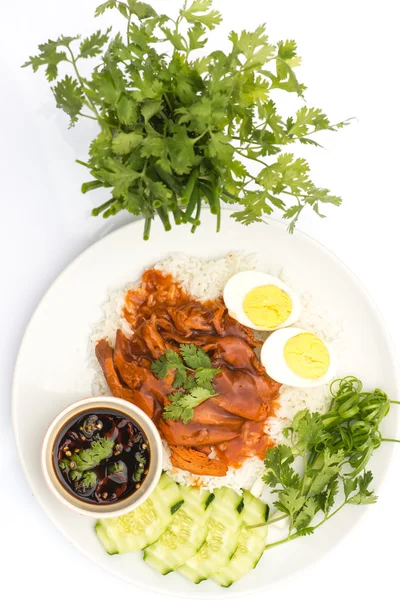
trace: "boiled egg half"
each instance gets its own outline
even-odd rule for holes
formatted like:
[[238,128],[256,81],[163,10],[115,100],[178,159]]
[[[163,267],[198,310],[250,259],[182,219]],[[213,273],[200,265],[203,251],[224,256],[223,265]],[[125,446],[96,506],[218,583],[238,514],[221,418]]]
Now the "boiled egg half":
[[223,295],[224,301],[230,315],[240,323],[255,330],[270,331],[293,324],[298,319],[301,309],[300,298],[286,285],[278,278],[261,272],[253,271],[243,271],[232,276],[228,281],[224,289]]
[[312,333],[298,328],[290,327],[272,333],[265,342],[261,351],[261,361],[268,375],[279,383],[295,387],[315,387],[329,382],[335,377],[337,369],[337,359],[332,349],[322,340]]

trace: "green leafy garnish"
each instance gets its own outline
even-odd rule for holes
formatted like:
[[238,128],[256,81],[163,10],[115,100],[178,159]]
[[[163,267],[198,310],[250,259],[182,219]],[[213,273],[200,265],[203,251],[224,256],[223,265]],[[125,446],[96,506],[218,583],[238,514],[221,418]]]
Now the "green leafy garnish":
[[174,387],[178,388],[183,387],[186,381],[186,369],[180,357],[175,351],[167,350],[165,354],[156,361],[152,363],[151,367],[156,376],[161,379],[166,377],[168,373],[171,369],[175,369]]
[[[344,507],[349,504],[371,504],[378,500],[371,488],[373,473],[364,470],[374,450],[384,441],[399,441],[383,439],[379,429],[382,420],[389,412],[391,402],[385,393],[378,389],[371,392],[363,392],[361,381],[354,377],[347,377],[332,383],[332,399],[329,411],[324,414],[312,413],[305,409],[297,413],[290,427],[283,430],[292,446],[281,444],[269,450],[266,456],[264,482],[270,486],[278,498],[273,504],[289,521],[289,530],[287,538],[266,546],[268,548],[312,533]],[[302,461],[301,475],[295,464],[296,459]],[[318,513],[322,517],[317,524],[312,523]],[[335,506],[338,496],[343,496],[339,506]]]
[[89,472],[85,472],[82,478],[82,482],[83,486],[87,489],[91,488],[95,486],[97,482],[97,478],[96,474],[92,471],[87,471]]
[[169,350],[151,365],[151,369],[159,379],[165,378],[171,369],[175,369],[174,387],[183,391],[177,391],[168,396],[170,403],[165,409],[163,415],[165,419],[176,420],[182,420],[186,425],[193,417],[193,409],[206,400],[215,395],[215,391],[212,385],[213,377],[221,371],[213,368],[210,357],[201,349],[192,344],[180,344],[180,350],[181,356],[176,352]]
[[200,387],[194,387],[191,391],[186,393],[180,392],[176,392],[168,397],[171,403],[165,407],[163,414],[164,418],[176,421],[181,420],[186,425],[193,417],[194,411],[193,409],[209,398],[214,396],[216,393],[211,393],[209,389]]
[[192,369],[211,369],[212,366],[210,357],[201,349],[192,344],[182,344],[180,348],[182,356],[187,366]]
[[70,479],[74,481],[81,479],[85,471],[91,470],[100,464],[102,460],[109,458],[112,454],[115,443],[111,438],[104,438],[96,435],[91,443],[90,447],[78,453],[75,452],[70,459],[64,459],[59,462],[59,467],[63,470],[70,470],[69,475]]
[[[281,92],[295,94],[304,102],[304,85],[299,81],[295,72],[300,63],[295,41],[290,40],[271,43],[262,24],[253,32],[230,33],[228,50],[199,54],[208,42],[208,35],[222,22],[221,14],[212,8],[212,0],[186,0],[176,19],[155,11],[149,4],[134,0],[111,0],[100,5],[95,12],[96,17],[111,9],[118,10],[125,20],[123,32],[111,37],[111,29],[96,32],[85,39],[63,36],[40,45],[38,54],[29,58],[23,67],[44,68],[58,107],[68,115],[72,127],[83,117],[96,120],[100,131],[90,145],[88,160],[78,162],[89,169],[91,180],[81,186],[83,193],[100,188],[108,189],[111,198],[93,210],[93,214],[107,218],[123,210],[145,218],[144,237],[148,240],[152,221],[158,217],[167,231],[172,227],[172,217],[176,224],[189,223],[194,231],[200,223],[202,206],[208,205],[220,229],[221,203],[238,207],[232,216],[245,225],[260,221],[277,210],[290,222],[289,231],[293,230],[303,210],[309,206],[321,217],[320,208],[325,204],[340,205],[342,199],[312,182],[308,163],[287,150],[294,143],[319,146],[313,135],[323,130],[338,131],[347,121],[332,124],[321,109],[303,105],[291,116],[284,118],[277,109]],[[99,61],[90,74],[86,74],[84,61],[98,57]]]

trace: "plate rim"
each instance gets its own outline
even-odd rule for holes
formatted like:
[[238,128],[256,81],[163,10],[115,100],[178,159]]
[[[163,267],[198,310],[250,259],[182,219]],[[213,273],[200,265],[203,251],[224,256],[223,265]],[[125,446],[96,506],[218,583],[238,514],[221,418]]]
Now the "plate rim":
[[[134,583],[122,574],[117,574],[103,567],[67,533],[63,526],[59,525],[57,521],[46,507],[40,496],[36,495],[33,482],[23,456],[18,431],[16,411],[17,395],[16,391],[19,366],[25,343],[34,319],[42,304],[60,279],[81,260],[88,253],[106,239],[119,235],[125,229],[139,227],[144,219],[138,218],[106,234],[88,246],[69,262],[54,279],[41,298],[30,315],[28,323],[24,330],[14,364],[11,391],[11,417],[12,429],[17,449],[17,453],[23,474],[29,486],[33,496],[43,510],[47,518],[72,546],[86,557],[99,568],[135,587],[169,597],[187,598],[187,593],[174,591],[173,595],[157,587],[143,583]],[[394,384],[396,392],[400,397],[400,367],[391,331],[385,319],[370,292],[355,272],[332,250],[322,243],[300,229],[296,228],[293,234],[288,233],[285,223],[269,217],[264,219],[267,226],[277,227],[286,231],[288,235],[292,235],[304,238],[316,247],[320,248],[345,270],[365,296],[375,313],[394,365]],[[277,587],[285,581],[289,581],[305,571],[306,566],[304,565],[280,582],[266,584],[254,590],[236,592],[232,591],[225,591],[224,597],[235,598],[242,596],[246,596]],[[364,515],[363,515],[349,528],[344,536],[330,547],[324,556],[328,555],[349,533],[353,528],[359,526]],[[387,471],[393,460],[394,448],[391,444],[387,462],[384,467],[384,478],[386,477]],[[204,592],[199,598],[220,599],[222,594]],[[226,207],[226,223],[234,211]],[[396,412],[393,419],[397,430],[400,419]],[[323,556],[319,556],[315,564],[321,560]],[[366,512],[366,507],[361,507],[364,513]]]

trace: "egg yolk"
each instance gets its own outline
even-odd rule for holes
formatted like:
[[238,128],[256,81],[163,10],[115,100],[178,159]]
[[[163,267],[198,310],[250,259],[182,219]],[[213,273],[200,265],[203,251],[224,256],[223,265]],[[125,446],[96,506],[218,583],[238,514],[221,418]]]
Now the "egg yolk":
[[287,341],[284,347],[284,358],[289,368],[297,375],[303,378],[310,379],[318,379],[326,374],[330,365],[330,357],[328,349],[324,342],[311,333],[301,333],[294,336]]
[[253,288],[245,297],[243,303],[243,309],[247,317],[258,327],[273,329],[284,323],[289,317],[292,311],[292,301],[289,295],[277,286],[269,284]]

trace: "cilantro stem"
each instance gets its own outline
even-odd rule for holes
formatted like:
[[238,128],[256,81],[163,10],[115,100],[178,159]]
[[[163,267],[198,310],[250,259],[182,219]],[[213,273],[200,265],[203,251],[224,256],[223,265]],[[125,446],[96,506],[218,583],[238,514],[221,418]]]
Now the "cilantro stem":
[[[302,135],[293,135],[291,136],[294,141],[299,140],[319,132],[327,129],[331,131],[337,131],[337,129],[349,124],[349,122],[355,117],[345,120],[347,121],[342,121],[335,124],[330,125],[328,128],[323,128],[316,126],[313,131],[307,132],[306,136]],[[290,137],[290,130],[289,128],[288,134]]]
[[163,204],[162,206],[156,209],[159,216],[163,224],[165,231],[170,231],[171,229],[171,224],[168,216],[168,212]]
[[[262,144],[258,142],[254,141],[247,141],[249,142],[244,142],[248,144],[248,146],[247,147],[239,147],[240,150],[247,150],[250,145],[253,145],[261,148],[262,146]],[[243,142],[243,139],[239,136],[231,136],[231,139]]]
[[131,23],[131,19],[132,15],[130,11],[129,10],[129,14],[128,18],[126,34],[127,38],[127,43],[128,47],[130,43],[130,38],[129,36]]
[[207,128],[204,132],[197,137],[191,139],[192,144],[195,144],[208,133],[210,133],[212,136],[210,129],[211,128]]
[[384,442],[391,442],[400,443],[400,440],[391,438],[381,438],[381,441]]
[[[189,0],[185,0],[184,3],[183,7],[180,11],[179,15],[176,20],[175,23],[175,29],[174,34],[175,36],[179,36],[179,26],[183,19],[183,13],[186,11],[187,7],[187,1]],[[186,41],[183,37],[184,36],[180,36],[183,43],[186,47],[186,48],[185,52],[188,57],[188,55],[190,51]],[[175,54],[176,50],[176,48],[174,52]]]
[[145,241],[149,240],[151,227],[152,219],[153,218],[148,217],[145,219],[145,223],[143,237]]
[[286,515],[282,515],[273,519],[271,519],[263,523],[260,523],[255,525],[247,526],[246,529],[255,529],[267,526],[283,520],[288,518],[288,515],[284,514]]
[[[265,545],[265,550],[281,545],[285,543],[301,537],[301,532],[297,532],[289,535],[282,540],[269,544]],[[318,524],[312,527],[313,531],[317,529],[322,525],[328,521],[340,511],[347,503],[345,500],[340,506],[328,515],[323,518]]]
[[173,108],[167,93],[164,93],[163,97],[165,100],[171,113],[174,113]]
[[85,83],[78,70],[77,66],[77,62],[73,53],[69,45],[66,45],[71,57],[70,61],[72,65],[78,80],[85,94],[87,100],[87,104],[89,108],[93,111],[96,116],[98,121],[100,122],[100,115],[97,110],[97,109],[88,96],[85,87]]
[[177,208],[175,208],[173,212],[174,218],[176,225],[178,225],[184,222],[184,214],[178,206]]
[[[195,219],[198,224],[200,224],[200,218],[202,201],[201,197],[199,193],[197,193],[198,197],[197,204],[197,208],[195,216]],[[191,233],[195,233],[196,230],[198,225],[196,224],[194,224],[191,229]]]
[[93,209],[91,214],[93,215],[91,216],[97,216],[100,214],[111,205],[116,201],[114,200],[116,199],[112,198],[101,205]]
[[390,403],[395,404],[396,404],[400,405],[400,401],[390,400]]
[[216,212],[217,219],[216,232],[218,233],[220,232],[221,224],[221,209],[219,197],[216,197],[216,206],[217,214]]
[[287,542],[296,539],[297,537],[301,537],[296,533],[292,535],[289,535],[285,538],[276,542],[269,544],[268,543],[265,547],[265,550],[281,545]]
[[286,515],[282,515],[279,517],[277,517],[273,519],[267,521],[267,524],[272,524],[278,522],[287,518],[288,518],[288,515],[284,514]]
[[239,149],[235,148],[236,153],[249,160],[252,160],[257,162],[261,164],[265,167],[269,167],[269,165],[263,161],[256,157],[251,157],[247,155]]
[[87,114],[83,113],[79,113],[79,116],[91,119],[92,120],[98,121],[97,120],[97,118]]

